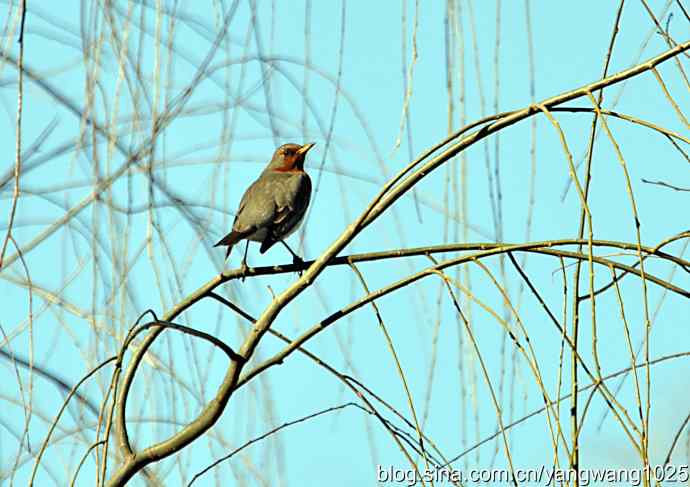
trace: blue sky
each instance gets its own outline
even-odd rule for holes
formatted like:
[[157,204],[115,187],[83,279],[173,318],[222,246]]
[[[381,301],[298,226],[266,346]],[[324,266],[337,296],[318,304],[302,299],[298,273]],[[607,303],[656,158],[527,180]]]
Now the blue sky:
[[[130,217],[103,202],[89,206],[24,257],[33,283],[33,360],[72,383],[114,352],[137,316],[149,307],[161,314],[223,270],[222,250],[209,247],[227,232],[243,190],[257,177],[278,143],[317,142],[306,163],[315,187],[308,221],[288,242],[310,259],[317,257],[366,206],[390,176],[449,133],[444,3],[310,2],[308,43],[305,39],[305,3],[239,2],[223,45],[209,63],[212,74],[196,86],[184,109],[157,140],[154,153],[100,196],[114,208],[133,208]],[[25,77],[23,147],[29,147],[55,119],[55,127],[25,166],[63,145],[70,148],[24,173],[13,237],[23,247],[92,192],[96,174],[111,174],[151,135],[151,116],[189,84],[219,31],[221,14],[232,2],[179,3],[174,33],[175,55],[168,59],[169,16],[156,23],[155,4],[117,4],[111,13],[117,26],[114,38],[101,11],[70,2],[57,12],[29,1],[24,64],[83,115],[87,105],[100,124],[120,123],[110,144],[93,131],[41,85]],[[377,303],[405,373],[419,419],[429,410],[424,430],[449,459],[497,430],[496,412],[453,304],[438,277],[430,277]],[[530,193],[532,122],[526,119],[464,152],[467,179],[451,192],[448,177],[460,178],[459,162],[439,168],[403,198],[344,249],[351,253],[450,243],[466,222],[468,243],[495,241],[485,154],[493,171],[499,162],[504,242],[525,242]],[[253,446],[196,483],[205,486],[231,478],[238,485],[373,485],[377,464],[410,467],[380,423],[357,408],[349,407],[289,428]],[[176,457],[156,464],[157,474],[175,486],[233,448],[288,420],[358,399],[339,382],[298,353],[237,392],[212,432]],[[524,2],[500,2],[499,88],[496,92],[496,2],[462,2],[454,55],[455,130],[460,127],[460,54],[464,52],[465,122],[532,103]],[[226,368],[226,358],[203,342],[165,332],[137,379],[129,410],[137,447],[164,438],[199,412],[200,404],[210,399]],[[530,2],[536,101],[597,80],[601,75],[617,3]],[[643,244],[651,246],[687,228],[687,193],[642,183],[642,178],[690,187],[686,161],[662,135],[619,120],[607,120],[626,159],[639,214]],[[405,392],[372,308],[365,306],[311,340],[308,348],[342,372],[356,377],[410,419]],[[568,165],[556,131],[543,115],[537,116],[532,240],[575,238],[580,208],[577,192],[568,187]],[[455,288],[472,326],[507,423],[544,404],[532,374],[494,317]],[[596,144],[590,202],[596,239],[637,241],[623,172],[610,142],[601,130]],[[272,327],[292,337],[365,294],[351,269],[329,268],[279,316]],[[660,464],[687,410],[684,357],[653,367],[650,456]],[[556,396],[561,339],[552,323],[506,259],[505,285],[531,339],[547,391]],[[650,72],[606,91],[604,107],[649,121],[688,137],[688,128],[677,116]],[[619,424],[610,416],[598,427],[606,405],[595,395],[581,434],[583,466],[631,467],[640,464]],[[641,5],[629,1],[624,8],[609,73],[623,70],[668,49]],[[650,356],[687,351],[688,306],[685,299],[649,285],[648,298],[654,317]],[[38,471],[41,485],[68,479],[93,436],[95,417],[74,407],[61,423],[69,437],[46,450],[52,472]],[[0,273],[5,313],[0,323],[15,353],[29,357],[28,297],[19,260]],[[610,291],[596,302],[599,348],[604,376],[631,364],[616,296]],[[515,467],[551,466],[553,458],[547,423],[541,415],[510,431],[511,455]],[[297,277],[280,274],[224,285],[223,294],[255,317]],[[238,347],[248,327],[240,318],[206,300],[178,319]],[[15,379],[2,387],[1,472],[11,469],[25,417]],[[554,257],[530,255],[524,268],[558,318],[564,313],[560,262]],[[14,162],[16,67],[5,61],[0,72],[1,136],[7,172]],[[33,449],[43,440],[47,425],[64,398],[50,383],[35,378],[30,436]],[[370,290],[378,289],[430,264],[424,257],[360,264]],[[640,280],[626,277],[620,285],[634,349],[645,335]],[[577,164],[587,148],[591,114],[556,114]],[[502,443],[490,442],[458,463],[455,468],[507,467]],[[472,295],[501,315],[503,299],[481,268],[471,266]],[[664,22],[677,42],[688,40],[688,23],[674,3],[648,2]],[[658,68],[681,110],[689,106],[687,90],[672,60]],[[410,125],[400,126],[405,98],[402,59],[410,70],[414,40],[418,56],[411,70]],[[252,244],[249,265],[273,265],[291,261],[280,245],[262,256]],[[581,356],[592,362],[590,307],[582,306]],[[87,384],[83,392],[99,405],[110,379],[111,368]],[[629,377],[617,398],[637,421],[633,382]],[[128,39],[127,80],[120,78],[116,44]],[[277,339],[265,336],[255,359],[265,359],[282,348]],[[672,268],[667,262],[649,261],[647,271],[667,279]],[[1,187],[0,215],[9,215],[12,184]],[[95,103],[87,103],[87,74],[98,74]],[[93,459],[85,464],[78,480],[89,486],[95,471]],[[2,49],[17,56],[16,39],[6,29]],[[635,258],[599,248],[598,253],[631,265]],[[690,285],[687,274],[678,269],[672,282],[686,290]],[[561,393],[569,392],[570,362],[565,358]],[[609,281],[608,269],[596,268],[595,288]],[[484,263],[501,279],[500,259],[491,257]],[[27,480],[33,460],[17,471],[16,483]],[[451,210],[466,193],[467,216]],[[242,252],[238,247],[224,268],[238,267]],[[684,439],[673,462],[688,463]],[[679,257],[685,249],[681,240],[666,250]],[[406,11],[405,52],[401,52],[403,5]],[[562,405],[560,418],[568,438],[567,404]],[[150,163],[157,183],[152,189],[145,176]],[[16,378],[12,364],[3,358],[3,372]],[[582,291],[588,289],[587,265],[583,265]],[[574,268],[569,260],[566,272],[570,287]],[[592,107],[585,98],[567,106]],[[139,79],[131,67],[141,55]],[[131,262],[126,273],[112,262]],[[250,23],[254,3],[258,32]],[[570,327],[572,295],[565,310]],[[131,6],[135,24],[124,22]]]

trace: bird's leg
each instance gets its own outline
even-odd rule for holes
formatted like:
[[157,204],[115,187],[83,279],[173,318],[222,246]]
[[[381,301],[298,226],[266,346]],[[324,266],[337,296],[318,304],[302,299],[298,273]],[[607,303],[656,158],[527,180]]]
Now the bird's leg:
[[[297,265],[304,264],[304,260],[300,257],[294,252],[292,250],[283,239],[282,241],[282,239],[278,241],[280,241],[291,254],[293,258],[293,265]],[[300,269],[297,274],[301,277],[303,270],[304,269]]]
[[246,243],[244,255],[241,263],[240,270],[242,275],[241,280],[243,283],[245,279],[247,271],[248,271],[248,267],[246,262],[248,249],[249,241],[247,239]]

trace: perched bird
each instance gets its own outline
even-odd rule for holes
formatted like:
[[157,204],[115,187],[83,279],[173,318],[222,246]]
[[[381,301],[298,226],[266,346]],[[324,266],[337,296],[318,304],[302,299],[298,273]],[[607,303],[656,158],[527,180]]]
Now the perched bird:
[[297,229],[306,212],[311,197],[311,179],[304,169],[305,154],[316,144],[310,143],[301,146],[297,144],[290,143],[283,145],[276,150],[270,162],[258,178],[248,188],[242,198],[230,233],[213,246],[227,246],[226,259],[230,254],[232,246],[245,238],[247,242],[241,266],[243,270],[247,269],[246,259],[249,241],[261,242],[260,253],[263,254],[277,242],[282,243],[292,255],[294,263],[302,263],[302,259],[283,241]]

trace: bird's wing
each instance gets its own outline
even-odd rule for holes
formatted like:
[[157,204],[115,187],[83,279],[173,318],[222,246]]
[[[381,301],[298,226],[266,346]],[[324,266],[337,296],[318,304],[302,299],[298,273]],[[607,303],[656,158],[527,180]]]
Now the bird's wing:
[[262,245],[264,252],[276,241],[273,234],[282,235],[293,229],[301,220],[308,206],[311,192],[311,183],[308,174],[265,173],[247,189],[240,202],[239,208],[232,227],[233,232],[240,238],[250,235],[259,229],[268,229],[267,236]]
[[276,201],[277,211],[274,224],[279,225],[283,223],[290,215],[298,215],[300,219],[306,210],[310,201],[311,189],[311,182],[309,177],[305,172],[291,176],[282,182],[282,191],[276,195]]
[[290,178],[284,178],[278,183],[280,190],[275,192],[276,197],[275,201],[276,211],[266,239],[262,243],[260,251],[262,254],[266,251],[281,238],[292,233],[300,223],[304,216],[310,200],[311,190],[311,182],[309,176],[305,173],[297,175],[291,175]]
[[233,224],[233,231],[244,234],[251,233],[253,230],[271,225],[274,219],[276,208],[269,181],[264,178],[259,178],[249,187],[241,199],[238,211]]

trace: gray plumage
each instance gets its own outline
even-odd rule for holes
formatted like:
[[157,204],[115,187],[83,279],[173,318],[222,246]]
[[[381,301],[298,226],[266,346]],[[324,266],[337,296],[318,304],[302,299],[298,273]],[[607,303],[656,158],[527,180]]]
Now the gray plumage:
[[[214,246],[227,245],[226,259],[234,244],[243,239],[261,242],[260,253],[264,253],[276,243],[288,237],[296,230],[303,219],[309,204],[311,193],[311,183],[310,178],[303,168],[305,154],[314,144],[299,145],[295,144],[285,144],[276,150],[271,161],[258,178],[248,188],[242,198],[230,232]],[[299,259],[286,244],[295,259]]]

